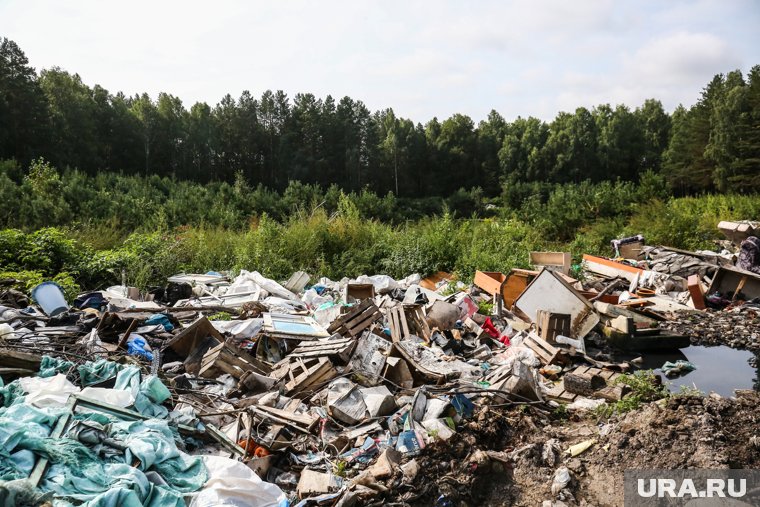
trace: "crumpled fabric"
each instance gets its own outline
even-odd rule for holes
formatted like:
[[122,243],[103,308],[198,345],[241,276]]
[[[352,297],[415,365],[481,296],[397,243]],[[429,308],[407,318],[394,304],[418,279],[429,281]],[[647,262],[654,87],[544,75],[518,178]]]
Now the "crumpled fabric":
[[30,474],[36,460],[32,452],[23,448],[19,448],[20,444],[27,441],[29,436],[46,437],[51,431],[61,412],[60,410],[38,408],[19,402],[11,407],[0,409],[0,480],[10,480],[26,478]]
[[737,266],[742,269],[758,274],[760,274],[760,238],[754,236],[750,236],[741,243],[739,255],[737,262]]
[[2,381],[0,378],[0,399],[3,407],[8,407],[15,403],[17,399],[23,398],[24,394],[23,388],[17,380],[10,383],[6,386],[2,386]]
[[165,314],[159,313],[151,315],[145,322],[145,325],[162,325],[166,332],[170,332],[174,329],[174,325],[170,321],[168,317]]
[[165,486],[152,484],[143,471],[123,463],[107,463],[96,461],[82,467],[72,467],[55,464],[51,467],[40,487],[44,491],[52,491],[57,497],[83,502],[83,507],[179,507],[184,505],[182,493]]
[[188,455],[177,448],[176,441],[178,437],[166,421],[153,419],[143,421],[123,422],[112,424],[112,437],[122,441],[128,448],[126,461],[130,462],[136,457],[140,462],[139,468],[144,471],[154,470],[175,490],[187,493],[198,490],[206,482],[208,475],[206,468],[200,458]]
[[[38,453],[50,458],[52,464],[40,486],[41,491],[52,491],[59,498],[72,499],[92,507],[116,507],[124,505],[159,507],[178,507],[184,505],[183,494],[198,490],[207,481],[208,473],[200,458],[188,455],[177,448],[177,437],[166,422],[155,419],[143,421],[125,421],[112,423],[98,428],[90,426],[98,431],[74,431],[60,439],[26,437],[20,441],[22,445],[33,449]],[[89,445],[105,436],[126,446],[127,450],[122,453],[112,450],[105,462],[90,448],[71,436],[84,439]],[[154,484],[146,477],[149,472],[157,473],[165,485]],[[139,463],[137,467],[130,466],[137,459]]]
[[59,373],[65,373],[74,366],[73,362],[45,355],[42,357],[38,374],[39,377],[51,377]]
[[135,401],[134,406],[135,410],[144,416],[162,419],[167,418],[169,412],[168,409],[160,404],[170,396],[170,392],[157,377],[152,375],[141,381],[141,374],[140,369],[135,366],[127,366],[120,371],[117,375],[114,389],[121,389],[130,391]]
[[185,507],[185,503],[182,496],[163,487],[157,486],[153,486],[142,501],[139,494],[132,490],[125,488],[111,489],[97,496],[84,504],[80,507]]
[[77,368],[80,376],[81,382],[84,387],[114,378],[123,367],[122,365],[105,359],[101,359],[93,362],[90,360]]

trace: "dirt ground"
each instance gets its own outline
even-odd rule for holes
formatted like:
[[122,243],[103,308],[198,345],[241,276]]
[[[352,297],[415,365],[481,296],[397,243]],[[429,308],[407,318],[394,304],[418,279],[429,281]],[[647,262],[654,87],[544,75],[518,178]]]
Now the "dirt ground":
[[[450,440],[427,448],[417,458],[420,472],[410,484],[396,476],[388,482],[389,490],[382,503],[386,505],[410,505],[445,507],[489,505],[500,506],[623,506],[623,479],[625,468],[760,468],[760,392],[740,390],[734,398],[682,396],[648,404],[638,409],[606,421],[598,421],[593,417],[571,416],[570,420],[553,420],[551,415],[524,408],[502,409],[484,408]],[[570,471],[571,481],[566,487],[552,493],[552,480],[556,470],[564,465]],[[590,439],[597,440],[591,448],[574,458],[565,452],[569,446]]]

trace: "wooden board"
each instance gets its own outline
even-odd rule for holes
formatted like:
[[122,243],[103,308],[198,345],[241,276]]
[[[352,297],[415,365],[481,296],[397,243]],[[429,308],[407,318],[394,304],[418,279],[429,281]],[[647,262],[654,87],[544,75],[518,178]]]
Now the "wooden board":
[[538,309],[554,313],[571,315],[571,333],[570,338],[583,338],[599,323],[599,317],[591,303],[586,299],[563,278],[557,273],[550,270],[544,269],[539,274],[522,293],[513,305],[519,309],[533,322],[536,318]]
[[407,338],[410,334],[406,316],[403,306],[399,304],[388,309],[387,313],[392,340],[394,343]]
[[324,357],[310,358],[297,357],[292,359],[288,357],[276,365],[270,375],[279,382],[284,382],[283,390],[284,394],[289,395],[297,394],[316,387],[328,381],[337,376],[337,372],[328,358]]
[[350,337],[340,338],[323,339],[315,341],[305,342],[301,342],[298,347],[291,352],[287,357],[294,358],[333,357],[342,361],[347,361],[351,352],[356,344],[356,340]]
[[364,300],[359,304],[351,308],[348,312],[337,319],[326,329],[330,333],[338,333],[342,335],[356,337],[376,321],[382,317],[380,311],[372,300]]
[[567,314],[557,314],[542,310],[537,311],[537,324],[541,338],[548,343],[555,343],[555,337],[559,335],[570,337],[571,316]]
[[238,349],[236,349],[224,343],[218,345],[209,349],[202,358],[199,373],[201,377],[212,378],[218,375],[220,371],[229,374],[238,379],[247,371],[253,371],[261,375],[268,375],[271,369],[267,364]]
[[559,356],[561,350],[548,343],[539,337],[533,334],[529,334],[523,341],[523,345],[528,347],[535,353],[539,360],[543,365],[554,364],[560,361]]

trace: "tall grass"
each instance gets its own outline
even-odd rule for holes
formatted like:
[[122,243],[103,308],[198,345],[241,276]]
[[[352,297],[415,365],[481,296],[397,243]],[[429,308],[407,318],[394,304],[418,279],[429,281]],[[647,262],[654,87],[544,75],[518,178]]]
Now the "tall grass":
[[[0,275],[24,279],[24,289],[37,280],[57,277],[66,283],[69,295],[79,288],[94,289],[120,282],[123,271],[129,284],[144,287],[165,283],[166,277],[178,272],[204,272],[210,270],[257,270],[272,278],[285,279],[295,270],[305,270],[315,277],[326,276],[332,279],[382,273],[398,278],[417,272],[424,275],[440,270],[456,272],[464,280],[471,278],[476,270],[502,271],[527,266],[530,250],[569,250],[577,263],[583,253],[610,255],[609,240],[641,232],[649,243],[692,249],[712,247],[721,236],[716,226],[721,219],[760,219],[760,196],[713,195],[675,199],[642,199],[632,197],[630,188],[620,188],[606,196],[583,188],[576,194],[566,188],[560,196],[543,203],[531,203],[533,213],[507,212],[502,218],[458,219],[448,213],[395,225],[366,217],[351,198],[340,197],[333,212],[318,205],[310,210],[301,209],[282,222],[274,219],[265,213],[250,221],[245,228],[230,228],[214,225],[171,227],[158,215],[147,232],[135,232],[124,236],[109,232],[108,223],[80,224],[69,229],[48,228],[28,233],[11,229],[0,231]],[[576,198],[583,200],[581,212],[564,214]],[[614,200],[622,195],[631,197],[625,202]]]

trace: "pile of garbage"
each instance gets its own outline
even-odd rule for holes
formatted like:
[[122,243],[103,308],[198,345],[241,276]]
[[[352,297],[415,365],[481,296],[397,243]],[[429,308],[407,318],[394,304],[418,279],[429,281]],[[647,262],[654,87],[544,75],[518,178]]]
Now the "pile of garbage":
[[[686,348],[694,337],[674,324],[693,312],[757,312],[760,307],[760,276],[754,271],[756,237],[741,238],[735,252],[693,252],[645,245],[642,236],[613,241],[614,258],[584,255],[581,269],[572,267],[569,253],[531,252],[532,270],[514,269],[508,273],[477,271],[471,285],[446,272],[397,280],[383,274],[335,281],[298,272],[282,283],[256,272],[181,274],[168,278],[167,285],[147,292],[123,285],[82,294],[69,306],[59,286],[45,281],[28,296],[11,288],[0,291],[0,441],[0,500],[8,504],[189,506],[379,505],[404,493],[406,502],[415,499],[415,485],[430,472],[429,451],[457,442],[456,460],[445,464],[474,476],[514,467],[516,454],[503,452],[508,432],[484,442],[498,410],[518,406],[545,414],[560,407],[579,412],[624,399],[629,388],[615,379],[636,367],[635,361],[615,361],[612,350],[640,353]],[[450,505],[444,486],[426,493],[440,505]],[[561,466],[554,479],[558,496],[570,480]],[[748,330],[742,346],[752,348],[759,338]],[[687,371],[695,365],[673,364],[668,371]],[[595,443],[570,451],[573,458]]]

